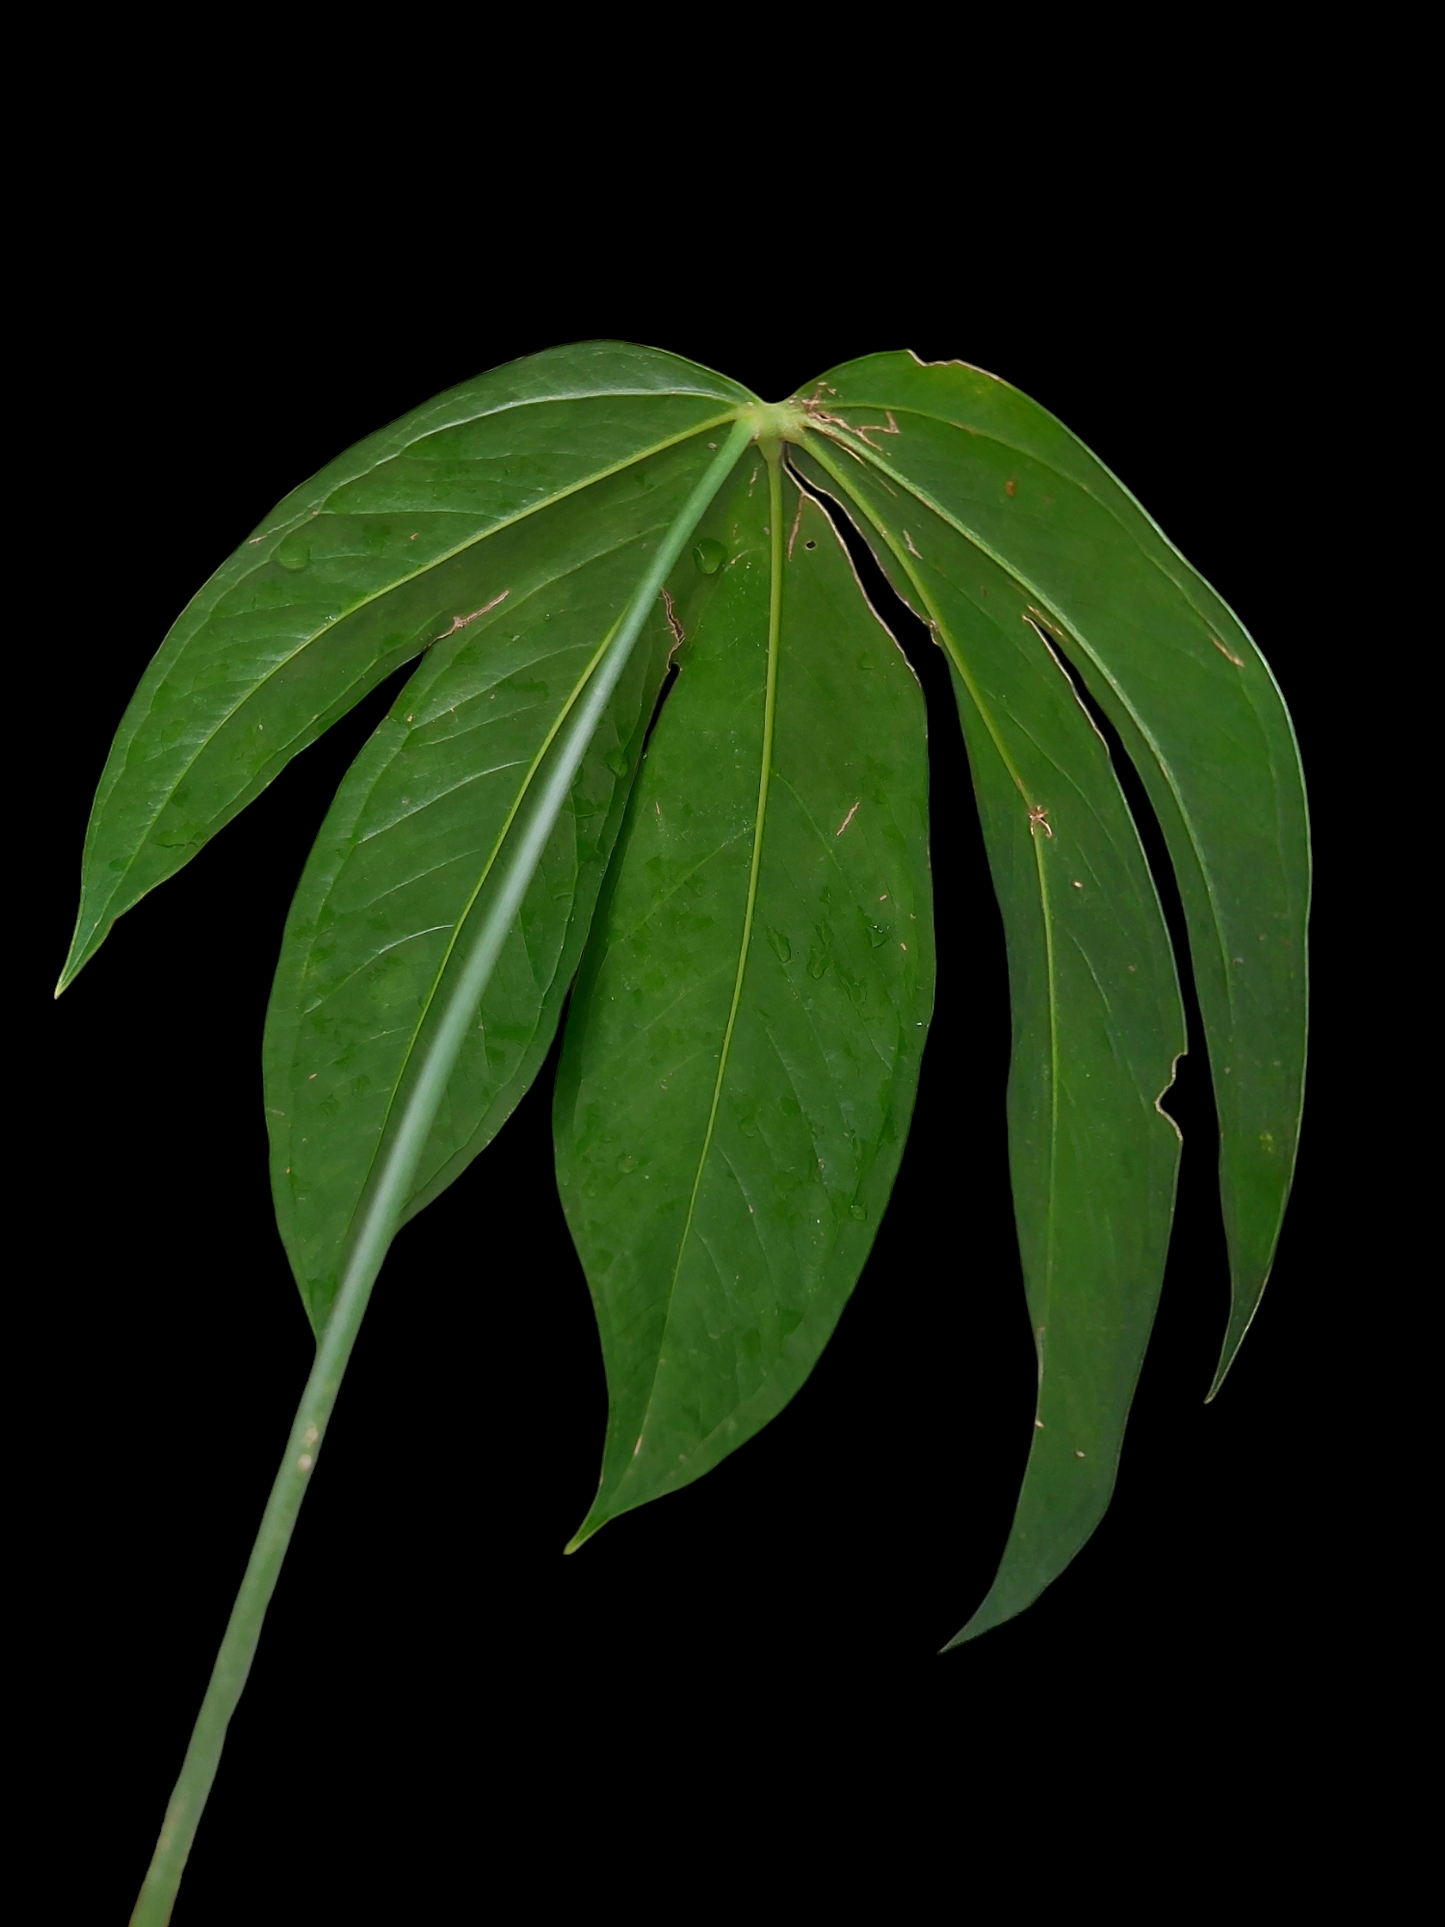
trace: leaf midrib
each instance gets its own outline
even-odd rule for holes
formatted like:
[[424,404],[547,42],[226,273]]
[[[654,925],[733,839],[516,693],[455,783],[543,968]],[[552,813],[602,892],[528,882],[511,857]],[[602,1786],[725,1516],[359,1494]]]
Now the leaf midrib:
[[615,617],[554,720],[532,760],[495,839],[491,853],[462,911],[453,922],[451,934],[415,1021],[388,1098],[387,1109],[348,1223],[348,1233],[368,1188],[376,1163],[387,1140],[387,1133],[421,1034],[464,928],[490,876],[540,768],[558,734],[605,655],[626,609]]
[[[1048,612],[1049,617],[1097,667],[1147,746],[1170,793],[1173,798],[1210,905],[1212,930],[1218,946],[1231,1031],[1235,1028],[1235,1012],[1229,950],[1213,878],[1192,817],[1161,747],[1111,672],[1074,624],[1066,620],[1053,601],[1016,567],[922,489],[888,464],[866,445],[854,450],[851,443],[841,444],[896,483],[984,555]],[[813,442],[804,445],[847,493],[845,481],[831,463],[822,460]],[[910,578],[927,598],[911,567],[907,569]],[[900,563],[907,567],[907,556],[899,555]]]
[[[555,718],[542,744],[534,756],[498,834],[477,883],[452,925],[452,935],[437,968],[412,1032],[411,1039],[402,1057],[392,1091],[377,1148],[367,1172],[368,1180],[377,1154],[384,1139],[398,1092],[414,1054],[416,1043],[431,1007],[434,1002],[462,929],[470,915],[494,867],[517,815],[529,793],[537,772],[559,730],[591,678],[616,629],[615,620],[604,640],[590,658],[574,685],[565,705]],[[577,562],[572,568],[557,576],[549,578],[546,585],[540,585],[532,594],[540,594],[543,586],[550,588],[599,560],[605,555],[618,552],[638,540],[638,535],[616,544],[612,549],[600,549]],[[391,887],[379,897],[371,900],[366,907],[370,908],[402,885]],[[546,659],[539,655],[529,659],[521,668],[531,668]],[[318,1008],[343,986],[339,984],[312,1008]],[[440,800],[440,796],[432,799],[409,814],[416,814]],[[377,772],[378,782],[385,769],[390,769],[395,760],[394,754],[382,770]],[[529,594],[518,607],[522,607],[533,598]],[[453,786],[453,790],[441,794],[453,793],[462,784]],[[395,821],[385,827],[390,829],[395,827]],[[520,758],[512,767],[520,766]],[[463,781],[475,780],[469,777]],[[351,976],[358,974],[352,971]]]
[[[751,949],[771,779],[776,716],[777,673],[780,644],[783,551],[781,465],[777,458],[768,458],[770,567],[768,651],[757,811],[738,963],[703,1143],[699,1154],[686,1215],[668,1288],[662,1335],[638,1433],[638,1447],[644,1439],[656,1396],[679,1277],[690,1242],[698,1198],[709,1159]],[[619,1489],[632,1474],[637,1447],[619,1482]]]
[[[1196,604],[1187,584],[1176,579],[1158,556],[1150,554],[1115,504],[1047,457],[994,432],[911,404],[851,401],[844,404],[853,411],[882,409],[896,416],[912,415],[987,442],[1030,462],[1074,489],[1101,508],[1127,537],[1140,556],[1158,570],[1208,629],[1211,618]],[[1081,442],[1076,445],[1114,485],[1169,552],[1192,575],[1196,574],[1162,527],[1107,465]],[[1211,584],[1204,584],[1253,651],[1253,666],[1268,667],[1238,615]],[[1066,436],[1072,433],[1051,414],[1047,418]],[[855,437],[859,432],[840,419],[839,424]],[[859,452],[870,446],[860,439]]]
[[[1103,675],[1140,732],[1176,800],[1208,890],[1228,980],[1228,945],[1224,942],[1217,900],[1189,817],[1161,749],[1094,650],[1039,589],[982,538],[947,511],[926,492],[891,468],[862,436],[839,418],[838,424],[848,432],[831,438],[894,480],[967,539],[1047,609],[1064,634],[1069,635]],[[1188,582],[1175,576],[1162,559],[1143,545],[1116,505],[1046,457],[992,432],[916,406],[849,400],[849,409],[882,409],[895,415],[911,415],[986,441],[1032,462],[1097,505],[1118,527],[1141,558],[1163,576],[1212,638],[1213,620],[1196,602]],[[1201,581],[1237,631],[1237,638],[1249,649],[1248,665],[1264,673],[1279,699],[1297,775],[1303,783],[1297,740],[1276,679],[1245,625],[1216,589],[1199,578],[1159,524],[1117,476],[1081,442],[1079,448],[1109,480],[1190,578]],[[1253,713],[1274,772],[1275,737],[1257,703],[1250,679],[1240,677],[1240,686]],[[1055,417],[1048,416],[1063,435],[1072,433]],[[1275,812],[1279,829],[1280,796],[1276,793]],[[1232,985],[1229,994],[1233,1021]]]
[[[944,616],[904,550],[862,499],[852,493],[838,467],[811,446],[808,450],[877,531],[904,572],[927,612],[932,631],[943,640],[947,653],[993,743],[1003,765],[1027,807],[1034,801],[1000,733],[989,705],[985,701]],[[1030,825],[1045,940],[1050,1076],[1050,1122],[1047,1226],[1042,1297],[1044,1333],[1046,1337],[1055,1264],[1057,1169],[1059,1134],[1059,1013],[1052,910],[1046,871],[1036,827]],[[1043,1340],[1035,1333],[1040,1375],[1043,1369]]]

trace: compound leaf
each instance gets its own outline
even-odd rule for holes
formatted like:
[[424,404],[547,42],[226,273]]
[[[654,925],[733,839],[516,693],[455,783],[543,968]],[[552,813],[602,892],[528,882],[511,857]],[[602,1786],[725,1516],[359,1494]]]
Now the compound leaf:
[[[327,1331],[340,1265],[372,1278],[388,1239],[488,1143],[538,1070],[578,970],[553,1112],[559,1182],[602,1332],[611,1406],[599,1495],[577,1535],[701,1475],[780,1411],[817,1360],[865,1260],[901,1157],[933,995],[924,716],[916,681],[868,604],[815,490],[837,498],[948,656],[1008,945],[1015,1028],[1008,1106],[1013,1189],[1041,1383],[1018,1514],[993,1587],[960,1639],[1018,1613],[1067,1564],[1104,1512],[1164,1270],[1179,1142],[1159,1103],[1185,1039],[1174,959],[1137,830],[1083,693],[1107,716],[1149,792],[1180,887],[1221,1125],[1220,1177],[1234,1294],[1216,1390],[1267,1281],[1292,1174],[1304,1078],[1309,843],[1299,756],[1279,690],[1243,627],[1108,471],[1039,405],[975,368],[876,354],[831,370],[808,399],[766,406],[737,384],[661,352],[603,341],[554,350],[478,377],[360,444],[286,499],[197,595],[161,646],[119,728],[87,831],[81,909],[63,988],[126,908],[184,864],[307,744],[399,665],[424,658],[340,787],[292,904],[268,1016],[264,1064],[278,1221],[313,1324]],[[681,672],[642,753],[678,645]]]
[[947,656],[1007,938],[1014,1032],[1008,1099],[1011,1175],[1040,1384],[1023,1487],[994,1584],[953,1645],[1017,1615],[1064,1569],[1104,1515],[1165,1268],[1180,1142],[1160,1103],[1186,1039],[1174,958],[1157,893],[1097,715],[1107,716],[1153,803],[1180,888],[1221,1127],[1220,1180],[1234,1291],[1216,1391],[1265,1289],[1294,1167],[1305,1064],[1310,841],[1297,744],[1275,681],[1239,621],[1100,462],[1039,405],[978,369],[885,353],[834,368],[808,397],[764,405],[740,385],[658,350],[597,341],[553,350],[466,382],[358,445],[281,503],[181,613],[125,712],[95,798],[65,988],[125,910],[186,862],[302,749],[395,669],[424,657],[338,790],[291,906],[268,1014],[264,1068],[278,1223],[320,1342],[134,1918],[160,1927],[170,1908],[371,1290],[397,1226],[445,1188],[495,1133],[540,1068],[576,973],[554,1102],[556,1174],[600,1327],[610,1406],[599,1491],[575,1538],[706,1473],[780,1412],[816,1364],[867,1258],[903,1153],[934,993],[925,711],[916,679],[863,593],[821,494],[838,501]]

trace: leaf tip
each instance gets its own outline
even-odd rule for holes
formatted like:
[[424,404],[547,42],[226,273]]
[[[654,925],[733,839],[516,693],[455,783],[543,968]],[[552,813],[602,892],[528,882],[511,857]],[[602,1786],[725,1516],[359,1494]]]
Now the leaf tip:
[[1237,1272],[1234,1279],[1230,1320],[1216,1370],[1204,1403],[1211,1404],[1222,1388],[1257,1314],[1269,1274],[1267,1267],[1257,1287],[1250,1289],[1243,1284]]
[[1004,1577],[1002,1571],[987,1594],[964,1625],[939,1651],[939,1656],[976,1640],[981,1636],[1013,1620],[1035,1602],[1044,1586],[1026,1587],[1022,1594],[1015,1586],[1001,1583]]
[[70,986],[99,948],[110,926],[92,921],[87,928],[84,919],[84,905],[80,914],[64,964],[56,983],[54,993],[56,1000]]
[[992,1620],[980,1623],[983,1616],[982,1607],[970,1619],[937,1653],[940,1657],[967,1644],[971,1643],[996,1622]]
[[563,1548],[564,1556],[571,1555],[582,1547],[606,1522],[605,1517],[596,1517],[593,1513],[589,1513],[567,1544]]
[[75,979],[86,960],[85,956],[77,956],[76,951],[72,948],[54,988],[53,996],[56,1001]]
[[1207,1405],[1212,1404],[1221,1390],[1228,1374],[1238,1354],[1239,1342],[1231,1336],[1226,1341],[1210,1387],[1203,1402]]

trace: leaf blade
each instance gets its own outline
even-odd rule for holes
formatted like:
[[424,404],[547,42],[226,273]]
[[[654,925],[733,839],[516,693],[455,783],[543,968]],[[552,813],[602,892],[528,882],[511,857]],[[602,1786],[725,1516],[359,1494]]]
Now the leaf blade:
[[908,354],[884,354],[843,365],[823,378],[828,410],[889,420],[862,440],[847,427],[832,430],[859,458],[904,488],[1010,574],[1120,734],[1163,828],[1183,901],[1220,1125],[1220,1188],[1233,1277],[1231,1313],[1210,1397],[1217,1392],[1256,1311],[1271,1268],[1294,1170],[1303,1097],[1308,1015],[1306,946],[1311,867],[1307,809],[1297,741],[1278,686],[1247,630],[1103,464],[1048,412],[1007,384],[961,363],[924,365]]
[[861,599],[840,543],[815,504],[767,506],[741,476],[730,500],[720,497],[706,539],[726,538],[727,564],[672,585],[690,641],[638,782],[605,913],[600,912],[569,1017],[554,1111],[559,1189],[595,1300],[611,1401],[602,1484],[573,1547],[611,1517],[697,1478],[774,1416],[802,1383],[830,1334],[870,1246],[897,1168],[931,1004],[933,975],[922,697],[901,655]]
[[[713,457],[697,439],[656,462],[644,502],[625,476],[596,485],[566,518],[500,534],[499,566],[524,588],[476,624],[430,651],[343,782],[314,847],[289,914],[267,1019],[264,1065],[277,1219],[313,1324],[325,1323],[346,1238],[390,1117],[448,1002],[448,987],[469,953],[469,933],[487,914],[499,863],[555,730],[591,677],[598,649],[633,592],[637,578]],[[490,1140],[530,1083],[550,1044],[618,828],[646,728],[674,639],[660,598],[586,756],[462,1048],[422,1155],[403,1221],[440,1193]]]
[[1139,839],[1104,745],[1010,578],[936,516],[919,528],[911,503],[811,440],[799,466],[824,480],[849,505],[890,579],[930,627],[948,656],[1007,944],[1014,1032],[1008,1098],[1011,1178],[1039,1381],[1029,1457],[1009,1538],[988,1595],[951,1645],[977,1636],[1022,1611],[1066,1568],[1108,1510],[1134,1388],[1155,1315],[1168,1247],[1179,1152],[1178,1130],[1156,1107],[1185,1043],[1183,1012],[1168,935]]
[[72,981],[123,911],[180,868],[303,748],[386,676],[484,606],[504,585],[490,580],[486,537],[725,419],[752,399],[747,390],[671,356],[622,344],[594,343],[544,354],[488,373],[426,404],[341,457],[283,501],[189,603],[150,665],[118,728],[88,826],[77,928],[58,989]]

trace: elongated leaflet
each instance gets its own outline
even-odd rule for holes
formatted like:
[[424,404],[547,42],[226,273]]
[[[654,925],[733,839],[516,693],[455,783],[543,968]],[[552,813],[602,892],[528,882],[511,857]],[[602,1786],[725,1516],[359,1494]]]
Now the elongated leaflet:
[[164,1927],[220,1760],[227,1727],[244,1688],[267,1609],[375,1280],[397,1226],[463,1040],[598,724],[669,570],[752,434],[746,422],[735,425],[645,566],[629,601],[596,647],[591,675],[553,731],[540,777],[507,856],[495,898],[472,936],[470,949],[417,1074],[385,1140],[359,1214],[340,1284],[297,1415],[133,1917],[134,1927]]

